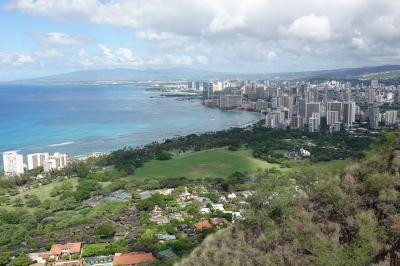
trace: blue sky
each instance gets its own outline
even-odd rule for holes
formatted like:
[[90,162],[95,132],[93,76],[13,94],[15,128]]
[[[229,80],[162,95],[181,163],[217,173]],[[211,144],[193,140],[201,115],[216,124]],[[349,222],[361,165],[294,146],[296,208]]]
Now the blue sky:
[[296,71],[387,64],[398,64],[400,57],[400,1],[396,0],[296,0],[204,0],[200,1],[182,0],[5,0],[0,2],[0,81],[35,77],[77,70],[121,67],[141,68],[189,67],[241,73]]

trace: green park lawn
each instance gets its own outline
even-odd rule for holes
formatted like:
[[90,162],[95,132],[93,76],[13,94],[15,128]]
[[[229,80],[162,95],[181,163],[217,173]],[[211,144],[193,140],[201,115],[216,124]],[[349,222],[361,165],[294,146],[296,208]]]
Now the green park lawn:
[[135,177],[140,179],[170,177],[185,177],[193,179],[211,177],[211,178],[228,176],[234,172],[254,172],[259,169],[269,169],[273,168],[280,169],[279,164],[273,164],[254,158],[248,150],[230,151],[223,149],[214,149],[212,150],[202,151],[178,156],[166,161],[153,160],[144,164],[144,166],[136,170]]

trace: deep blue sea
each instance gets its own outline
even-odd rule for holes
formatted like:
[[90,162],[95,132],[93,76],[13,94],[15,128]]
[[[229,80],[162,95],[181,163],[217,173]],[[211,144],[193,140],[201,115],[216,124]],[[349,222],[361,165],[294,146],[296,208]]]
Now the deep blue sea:
[[44,86],[32,85],[0,85],[0,152],[8,150],[19,150],[24,154],[35,152],[51,152],[58,151],[74,156],[97,152],[109,151],[127,146],[137,146],[164,139],[186,134],[224,129],[259,119],[258,114],[247,112],[227,112],[203,107],[199,100],[179,100],[175,98],[158,97],[160,93],[153,91],[146,91],[142,85],[68,85]]

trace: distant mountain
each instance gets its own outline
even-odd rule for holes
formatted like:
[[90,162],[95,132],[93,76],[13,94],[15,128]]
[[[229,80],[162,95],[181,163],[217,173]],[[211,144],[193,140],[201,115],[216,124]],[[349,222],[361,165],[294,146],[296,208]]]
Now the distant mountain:
[[114,81],[118,82],[127,81],[140,81],[152,79],[166,80],[171,79],[183,79],[195,77],[198,78],[215,78],[221,75],[222,73],[206,70],[187,68],[150,69],[141,70],[135,69],[115,68],[117,69],[107,69],[93,70],[77,71],[64,74],[55,75],[31,79],[19,80],[12,82],[15,83],[68,83],[91,82]]
[[77,71],[64,74],[55,75],[38,78],[14,81],[14,83],[69,83],[112,82],[155,80],[190,79],[204,79],[227,78],[260,79],[291,80],[324,79],[367,79],[383,77],[388,77],[387,73],[399,71],[400,65],[385,65],[381,66],[375,66],[355,68],[347,68],[327,70],[279,73],[266,73],[252,74],[228,73],[206,70],[190,68],[147,69],[143,70],[137,69],[128,69],[122,68],[93,70]]

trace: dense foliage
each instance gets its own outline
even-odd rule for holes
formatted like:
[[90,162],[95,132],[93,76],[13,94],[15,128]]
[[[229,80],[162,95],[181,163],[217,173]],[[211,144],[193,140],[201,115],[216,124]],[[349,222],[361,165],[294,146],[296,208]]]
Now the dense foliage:
[[240,224],[211,236],[185,260],[180,265],[372,265],[399,265],[400,259],[400,140],[398,135],[389,135],[384,145],[375,145],[363,160],[342,170],[341,175],[333,175],[326,177],[299,175],[279,175],[267,173],[256,179],[259,188],[255,196],[251,198],[246,217]]

